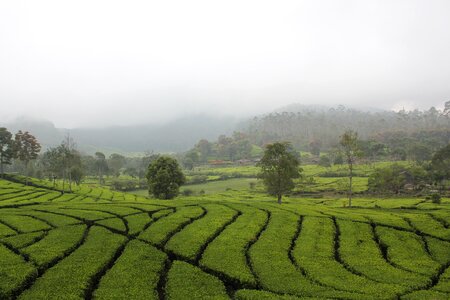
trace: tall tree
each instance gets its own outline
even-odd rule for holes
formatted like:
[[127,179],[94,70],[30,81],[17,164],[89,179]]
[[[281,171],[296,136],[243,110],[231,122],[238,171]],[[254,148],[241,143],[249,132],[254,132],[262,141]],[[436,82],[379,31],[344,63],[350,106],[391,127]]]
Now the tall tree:
[[211,145],[207,140],[203,139],[202,139],[197,143],[196,147],[200,153],[200,160],[203,162],[207,162],[207,161],[212,149]]
[[267,145],[262,158],[258,164],[261,170],[258,176],[263,181],[268,193],[271,195],[277,196],[278,204],[282,204],[282,196],[292,190],[295,186],[293,179],[300,177],[301,168],[299,168],[300,162],[294,151],[289,143],[277,143]]
[[116,177],[119,177],[120,175],[120,171],[124,165],[125,165],[126,161],[125,157],[119,154],[115,153],[114,153],[110,155],[108,161],[108,165],[110,169]]
[[[72,191],[72,181],[74,180],[73,175],[75,174],[77,178],[76,183],[81,182],[81,171],[82,165],[81,160],[81,156],[77,150],[74,142],[69,136],[65,136],[67,137],[62,141],[60,145],[54,148],[50,148],[42,155],[41,162],[45,170],[50,176],[54,178],[58,175],[62,180],[62,189],[64,192],[66,182],[68,182],[69,187],[69,191]],[[55,179],[53,183],[55,187]]]
[[448,144],[448,145],[438,150],[433,156],[431,162],[431,167],[434,179],[436,183],[445,181],[450,179],[450,144]]
[[81,157],[76,149],[76,145],[72,138],[68,134],[58,148],[61,156],[62,161],[63,173],[63,191],[64,189],[64,184],[67,178],[69,186],[69,190],[72,191],[72,174],[80,175],[76,172],[72,172],[72,169],[81,168]]
[[192,170],[199,160],[199,155],[195,147],[194,149],[192,149],[185,154],[183,158],[183,163],[184,167],[188,170]]
[[27,186],[28,182],[28,169],[30,161],[36,159],[41,149],[41,145],[39,143],[36,138],[27,131],[23,132],[20,129],[15,136],[14,145],[14,149],[15,157],[24,163],[25,167],[26,178],[25,183]]
[[4,174],[4,165],[7,164],[11,164],[12,159],[14,156],[12,135],[6,128],[2,127],[0,129],[0,173],[3,178]]
[[310,153],[313,155],[318,156],[320,156],[321,143],[320,140],[313,139],[309,144]]
[[177,161],[173,158],[165,156],[161,156],[156,160],[151,163],[148,168],[147,176],[149,191],[150,195],[151,194],[157,198],[162,199],[171,199],[178,195],[179,188],[185,181],[185,177],[180,168]]
[[43,167],[45,172],[48,176],[48,177],[52,179],[54,188],[56,184],[56,180],[57,176],[61,175],[61,161],[58,149],[56,148],[51,147],[44,152],[41,158],[41,163]]
[[345,160],[348,166],[349,173],[348,178],[349,176],[349,189],[348,194],[349,202],[349,206],[352,206],[352,187],[353,171],[353,167],[357,157],[361,155],[359,150],[358,143],[358,133],[351,130],[347,130],[340,138],[340,144],[341,150],[345,158]]
[[108,166],[106,160],[106,156],[101,152],[96,152],[95,155],[95,163],[97,171],[99,182],[99,184],[103,184],[104,182],[103,176],[108,170]]
[[446,101],[448,102],[445,102],[445,106],[444,109],[443,114],[447,116],[450,116],[450,101]]

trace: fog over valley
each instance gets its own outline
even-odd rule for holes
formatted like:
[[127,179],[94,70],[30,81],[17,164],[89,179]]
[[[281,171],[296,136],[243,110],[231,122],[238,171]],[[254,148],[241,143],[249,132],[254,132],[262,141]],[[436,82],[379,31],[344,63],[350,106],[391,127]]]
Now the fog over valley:
[[0,121],[10,122],[23,115],[52,121],[58,128],[90,128],[155,124],[168,124],[182,118],[200,114],[223,118],[246,118],[269,112],[290,104],[367,107],[390,110],[427,109],[432,106],[443,109],[443,103],[450,99],[450,50],[449,19],[450,1],[386,1],[230,1],[219,3],[208,1],[181,1],[159,2],[133,1],[131,5],[120,1],[79,1],[71,3],[47,0],[43,1],[3,1],[0,6]]

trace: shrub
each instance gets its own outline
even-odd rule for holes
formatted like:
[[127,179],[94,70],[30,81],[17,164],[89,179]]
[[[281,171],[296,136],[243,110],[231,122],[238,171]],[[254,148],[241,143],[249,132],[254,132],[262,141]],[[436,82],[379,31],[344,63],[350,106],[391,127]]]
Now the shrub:
[[194,191],[190,189],[185,189],[182,191],[182,195],[185,196],[190,196],[194,194]]
[[440,204],[441,202],[441,196],[437,193],[435,193],[430,196],[432,202],[436,204]]
[[131,180],[113,180],[111,183],[111,188],[118,191],[131,191],[136,189],[136,187],[137,183],[135,181]]
[[196,175],[192,177],[189,181],[189,183],[194,184],[204,183],[207,182],[208,176],[204,175]]

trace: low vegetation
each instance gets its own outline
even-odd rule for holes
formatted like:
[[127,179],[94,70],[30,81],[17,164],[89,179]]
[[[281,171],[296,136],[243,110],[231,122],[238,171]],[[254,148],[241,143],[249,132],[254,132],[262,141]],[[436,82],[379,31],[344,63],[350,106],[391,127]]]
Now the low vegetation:
[[349,299],[448,299],[450,291],[450,228],[450,199],[443,197],[439,205],[423,198],[353,198],[353,209],[342,208],[342,199],[328,198],[321,199],[286,197],[281,207],[261,191],[232,191],[204,196],[179,197],[176,201],[162,201],[80,184],[71,192],[63,193],[50,182],[31,179],[32,186],[24,186],[25,178],[15,176],[13,181],[0,179],[0,257],[2,269],[0,273],[0,299],[39,299],[43,298],[102,299],[120,298],[139,299],[186,299],[186,294],[201,299],[283,299],[326,298]]

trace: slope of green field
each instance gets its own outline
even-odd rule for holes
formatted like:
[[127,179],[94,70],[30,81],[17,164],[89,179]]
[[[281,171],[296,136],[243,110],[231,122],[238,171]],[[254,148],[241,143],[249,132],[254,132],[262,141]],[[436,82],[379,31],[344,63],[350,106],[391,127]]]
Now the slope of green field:
[[72,193],[61,193],[62,186],[32,179],[35,186],[26,186],[17,182],[0,180],[0,299],[450,299],[450,200],[445,198],[439,206],[419,198],[402,199],[354,198],[354,208],[343,207],[343,199],[285,198],[282,205],[275,204],[275,200],[261,193],[246,191],[225,191],[211,195],[192,197],[180,197],[174,200],[158,200],[82,185],[74,188]]

